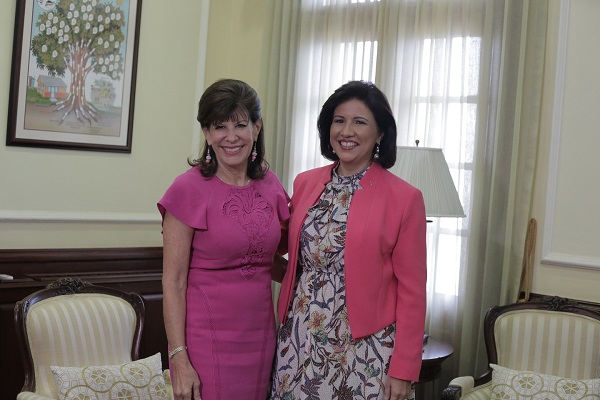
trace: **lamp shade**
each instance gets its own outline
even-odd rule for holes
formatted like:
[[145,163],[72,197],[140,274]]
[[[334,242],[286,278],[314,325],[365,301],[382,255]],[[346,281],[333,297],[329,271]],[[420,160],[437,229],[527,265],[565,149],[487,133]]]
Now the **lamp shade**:
[[390,171],[422,191],[427,217],[466,217],[451,176],[448,165],[440,148],[397,146],[397,161]]

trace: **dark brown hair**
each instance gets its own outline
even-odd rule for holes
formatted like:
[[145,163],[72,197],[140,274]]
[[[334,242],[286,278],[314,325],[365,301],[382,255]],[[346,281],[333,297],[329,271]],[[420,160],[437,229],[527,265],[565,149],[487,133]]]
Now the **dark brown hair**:
[[[364,81],[351,81],[336,89],[334,92],[326,101],[323,105],[317,121],[317,125],[319,133],[321,153],[324,157],[332,161],[340,160],[334,152],[330,144],[330,130],[333,119],[334,112],[337,106],[349,100],[356,99],[364,103],[374,115],[378,130],[382,136],[380,143],[379,158],[373,161],[378,162],[382,167],[388,169],[394,165],[396,161],[396,146],[397,130],[394,116],[387,98],[383,92],[373,83]],[[372,157],[375,153],[375,147],[373,150]]]
[[[255,90],[243,81],[232,79],[222,79],[215,82],[206,89],[200,99],[197,118],[202,128],[207,128],[215,124],[240,118],[248,118],[253,124],[261,119],[261,107],[260,100]],[[264,134],[264,123],[258,134],[256,142],[256,157],[254,161],[249,156],[247,167],[248,177],[252,179],[260,179],[264,177],[269,165],[264,158],[265,153]],[[209,146],[205,139],[201,157],[187,162],[192,166],[198,166],[203,177],[212,177],[217,173],[218,163],[215,156],[207,163],[206,158]]]

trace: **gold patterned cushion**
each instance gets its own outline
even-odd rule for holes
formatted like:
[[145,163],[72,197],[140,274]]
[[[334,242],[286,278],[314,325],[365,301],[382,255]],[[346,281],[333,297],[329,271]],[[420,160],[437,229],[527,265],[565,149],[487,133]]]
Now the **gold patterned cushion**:
[[569,379],[527,371],[518,371],[503,367],[493,364],[489,364],[492,369],[492,395],[491,400],[589,400],[600,398],[600,379],[575,380]]
[[54,366],[50,367],[55,378],[60,400],[69,400],[92,399],[102,400],[119,399],[146,400],[167,400],[167,390],[162,372],[162,366],[160,352],[150,357],[119,365],[78,367],[64,367]]

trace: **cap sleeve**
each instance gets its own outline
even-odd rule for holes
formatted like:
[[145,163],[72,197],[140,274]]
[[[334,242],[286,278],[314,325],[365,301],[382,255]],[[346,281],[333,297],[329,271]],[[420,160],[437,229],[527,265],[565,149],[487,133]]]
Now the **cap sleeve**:
[[203,190],[205,182],[205,178],[201,176],[197,168],[193,168],[178,176],[171,185],[157,204],[160,213],[163,219],[167,211],[185,224],[195,229],[207,229],[207,206],[210,199],[210,195],[207,190]]

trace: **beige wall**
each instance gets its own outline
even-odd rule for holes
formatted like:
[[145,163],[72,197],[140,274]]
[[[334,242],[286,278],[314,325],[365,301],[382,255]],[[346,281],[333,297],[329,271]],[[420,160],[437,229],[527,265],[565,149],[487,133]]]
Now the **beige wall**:
[[233,78],[245,81],[258,91],[260,76],[263,66],[267,65],[267,60],[262,60],[263,30],[265,24],[263,12],[265,0],[212,0],[210,6],[210,18],[208,35],[206,73],[206,86],[220,78]]
[[597,75],[600,70],[600,54],[590,46],[591,40],[600,33],[600,3],[596,0],[577,0],[565,1],[551,0],[551,12],[547,51],[547,73],[544,85],[544,98],[541,136],[534,195],[533,216],[538,221],[538,230],[533,285],[533,292],[600,302],[600,213],[596,210],[600,200],[600,188],[598,175],[600,171],[600,159],[597,155],[600,147],[600,135],[598,131],[600,124],[600,82]]
[[[260,72],[261,19],[254,16],[256,9],[262,9],[262,1],[246,1],[241,7],[238,1],[178,0],[175,8],[171,2],[144,1],[142,11],[132,149],[130,154],[0,146],[0,248],[128,247],[161,245],[160,220],[155,204],[175,176],[187,168],[186,158],[196,151],[200,136],[199,127],[195,119],[196,105],[205,83],[223,77],[237,77],[257,86]],[[3,11],[0,15],[0,91],[0,126],[6,127],[16,0],[2,0]]]

